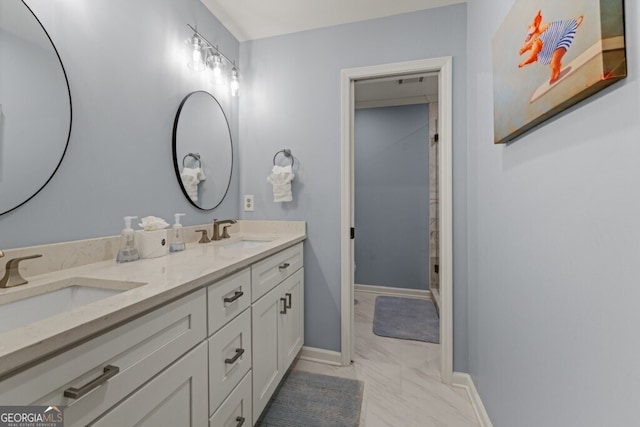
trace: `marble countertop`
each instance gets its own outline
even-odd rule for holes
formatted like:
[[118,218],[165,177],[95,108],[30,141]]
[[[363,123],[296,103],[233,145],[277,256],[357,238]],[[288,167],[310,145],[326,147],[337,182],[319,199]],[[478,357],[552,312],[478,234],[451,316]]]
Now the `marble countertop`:
[[[125,282],[123,286],[130,284],[140,285],[129,290],[51,317],[0,334],[0,379],[29,366],[49,356],[123,324],[139,315],[205,286],[271,255],[305,240],[306,232],[303,224],[302,228],[290,227],[275,233],[255,232],[258,228],[249,226],[224,241],[206,244],[188,243],[185,251],[170,254],[162,257],[118,264],[113,260],[98,262],[30,277],[28,285],[0,290],[0,302],[10,302],[12,293],[38,289],[56,282],[81,278],[83,283],[90,279],[106,281]],[[227,248],[222,245],[242,240],[267,240],[263,246],[252,248]]]

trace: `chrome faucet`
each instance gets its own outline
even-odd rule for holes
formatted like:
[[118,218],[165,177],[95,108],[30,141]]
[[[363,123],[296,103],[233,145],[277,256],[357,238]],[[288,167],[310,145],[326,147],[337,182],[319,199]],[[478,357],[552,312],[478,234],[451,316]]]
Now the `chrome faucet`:
[[[4,277],[0,281],[0,288],[7,288],[15,286],[23,285],[29,282],[21,276],[19,270],[19,263],[24,260],[42,257],[42,254],[36,254],[34,255],[28,256],[11,259],[6,263],[6,271]],[[0,255],[4,257],[4,255],[0,250]]]
[[211,240],[216,241],[226,238],[230,237],[227,230],[228,226],[223,227],[223,233],[224,234],[220,235],[220,228],[219,230],[220,225],[227,224],[231,225],[236,223],[238,221],[230,219],[224,220],[217,221],[219,220],[214,219],[213,226],[213,235]]

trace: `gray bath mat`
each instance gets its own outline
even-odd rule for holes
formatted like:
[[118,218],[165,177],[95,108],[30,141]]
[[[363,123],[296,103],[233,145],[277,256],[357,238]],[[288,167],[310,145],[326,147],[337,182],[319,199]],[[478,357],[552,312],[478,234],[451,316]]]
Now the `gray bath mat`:
[[376,299],[373,326],[373,331],[376,335],[395,338],[422,341],[434,343],[439,343],[439,319],[433,302],[429,300],[386,296],[378,296]]
[[299,371],[290,371],[274,394],[257,423],[256,427],[318,427],[322,426],[341,427],[357,427],[359,423],[364,384],[360,381]]

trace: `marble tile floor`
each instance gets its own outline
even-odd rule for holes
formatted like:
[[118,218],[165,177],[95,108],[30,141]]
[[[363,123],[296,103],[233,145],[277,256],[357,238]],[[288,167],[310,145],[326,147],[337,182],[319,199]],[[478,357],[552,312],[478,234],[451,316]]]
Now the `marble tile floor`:
[[477,427],[479,424],[465,390],[443,384],[440,380],[439,363],[440,349],[438,344],[389,338],[376,336],[372,331],[375,299],[377,295],[366,292],[356,292],[355,297],[357,302],[355,306],[356,340],[354,361],[350,367],[341,367],[301,360],[297,360],[293,368],[300,370],[361,380],[365,385],[360,420],[360,427]]

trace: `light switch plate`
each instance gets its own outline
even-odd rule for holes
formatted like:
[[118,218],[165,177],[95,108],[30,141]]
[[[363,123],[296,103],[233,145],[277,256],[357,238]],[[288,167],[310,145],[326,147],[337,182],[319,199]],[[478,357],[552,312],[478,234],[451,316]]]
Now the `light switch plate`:
[[253,212],[254,210],[254,196],[252,195],[244,195],[244,202],[243,204],[245,213],[246,212]]

